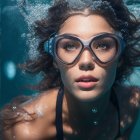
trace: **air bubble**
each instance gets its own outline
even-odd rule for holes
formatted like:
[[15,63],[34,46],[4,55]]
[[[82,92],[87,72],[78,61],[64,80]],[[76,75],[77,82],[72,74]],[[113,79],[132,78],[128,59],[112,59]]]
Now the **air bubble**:
[[22,33],[24,34],[21,34],[21,38],[25,38],[26,37],[26,33]]
[[121,29],[121,32],[123,33],[127,32],[123,29]]
[[17,108],[18,107],[14,106],[12,107],[13,111],[17,109]]
[[140,4],[137,3],[137,4],[128,5],[128,9],[137,17],[140,17]]
[[31,3],[27,0],[16,0],[17,2],[17,3],[19,10],[25,21],[27,23],[28,33],[25,33],[21,34],[21,37],[24,38],[26,37],[26,43],[28,47],[29,45],[29,54],[28,54],[30,59],[33,60],[31,59],[35,59],[38,57],[38,53],[39,54],[37,49],[39,44],[39,41],[35,35],[35,33],[32,27],[35,26],[35,21],[40,20],[46,17],[47,17],[47,11],[50,6],[49,4],[44,4],[42,3],[38,0],[36,0]]

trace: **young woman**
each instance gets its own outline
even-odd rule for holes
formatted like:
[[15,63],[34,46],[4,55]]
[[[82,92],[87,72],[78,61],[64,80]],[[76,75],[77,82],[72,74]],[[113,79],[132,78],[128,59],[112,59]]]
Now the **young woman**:
[[11,103],[7,105],[2,109],[0,114],[1,124],[1,137],[5,140],[88,140],[126,140],[130,139],[130,136],[137,119],[140,103],[140,90],[138,87],[130,86],[124,86],[123,81],[131,74],[134,67],[140,65],[140,47],[137,45],[140,38],[138,31],[140,27],[140,23],[128,10],[122,0],[67,0],[55,0],[53,5],[49,8],[47,17],[41,21],[37,21],[35,28],[36,34],[40,39],[40,44],[38,48],[39,53],[38,58],[26,62],[22,67],[25,70],[30,73],[36,74],[41,72],[43,74],[44,78],[36,88],[41,92],[38,96],[30,97],[21,97],[16,99]]

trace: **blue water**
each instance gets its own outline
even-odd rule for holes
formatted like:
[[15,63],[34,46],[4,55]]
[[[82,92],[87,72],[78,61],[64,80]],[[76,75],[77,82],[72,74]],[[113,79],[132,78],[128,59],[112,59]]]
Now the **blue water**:
[[[37,56],[36,45],[37,47],[38,43],[32,36],[34,34],[27,32],[32,30],[31,29],[30,27],[36,19],[42,18],[44,14],[43,14],[48,7],[51,0],[24,0],[24,2],[21,0],[2,0],[0,6],[1,6],[0,15],[0,21],[1,25],[0,32],[1,37],[0,52],[1,61],[0,70],[1,75],[0,78],[0,106],[4,105],[6,103],[14,97],[20,94],[31,94],[34,92],[24,88],[24,86],[28,83],[35,83],[41,77],[39,76],[33,77],[25,76],[23,71],[22,73],[17,67],[17,64],[22,62],[25,59],[27,52],[28,49],[30,58],[33,58]],[[140,0],[125,0],[130,10],[138,17],[140,17]],[[135,84],[136,85],[140,85],[140,68],[136,68],[136,72],[131,77],[131,83]],[[139,140],[140,138],[140,132],[139,134],[140,126],[140,116],[139,119],[135,127],[131,140]],[[126,80],[126,84],[130,84],[130,82]]]

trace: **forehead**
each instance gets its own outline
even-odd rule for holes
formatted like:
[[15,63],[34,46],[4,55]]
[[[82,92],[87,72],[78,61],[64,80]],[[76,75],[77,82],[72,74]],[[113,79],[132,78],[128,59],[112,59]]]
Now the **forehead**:
[[79,15],[75,15],[70,17],[63,23],[63,24],[60,29],[59,32],[59,34],[72,34],[74,35],[82,38],[85,39],[92,37],[94,35],[99,34],[103,32],[112,33],[114,32],[113,28],[111,27],[104,17],[97,15],[91,15],[87,16]]

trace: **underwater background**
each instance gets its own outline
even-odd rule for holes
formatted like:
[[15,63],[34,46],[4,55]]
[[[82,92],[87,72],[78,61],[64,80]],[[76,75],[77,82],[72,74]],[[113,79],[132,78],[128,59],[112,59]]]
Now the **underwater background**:
[[[28,84],[32,83],[33,84],[37,82],[40,78],[40,75],[34,76],[25,75],[24,72],[19,69],[18,66],[19,63],[23,63],[25,59],[27,56],[27,51],[30,58],[32,58],[36,57],[37,53],[36,51],[37,41],[36,39],[32,37],[33,35],[31,32],[32,29],[30,28],[35,20],[42,18],[45,16],[45,12],[52,0],[1,0],[0,7],[0,42],[1,40],[0,47],[0,107],[1,107],[6,103],[16,96],[21,95],[39,94],[34,91],[28,90],[30,89],[25,88]],[[131,11],[138,17],[140,17],[140,0],[124,0],[128,6]],[[138,67],[137,67],[134,74],[132,74],[130,80],[131,81],[126,81],[126,84],[130,84],[130,82],[135,85],[140,85],[140,68]],[[140,140],[140,116],[135,127],[132,135],[131,140]]]

